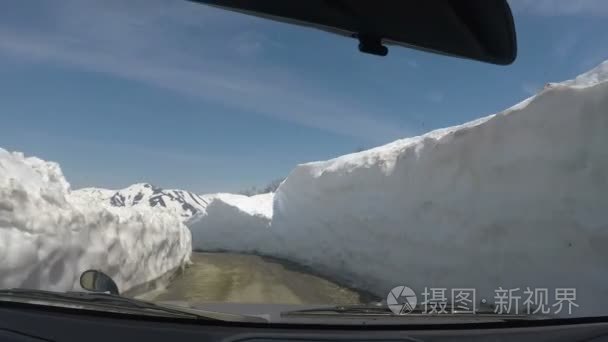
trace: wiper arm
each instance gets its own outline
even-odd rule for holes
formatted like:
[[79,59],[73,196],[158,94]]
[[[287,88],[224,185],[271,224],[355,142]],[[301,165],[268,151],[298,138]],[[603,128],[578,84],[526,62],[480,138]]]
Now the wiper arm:
[[91,306],[124,310],[139,313],[176,316],[182,318],[214,320],[220,319],[206,317],[192,312],[178,309],[130,298],[122,297],[115,295],[100,293],[74,292],[66,292],[64,293],[39,290],[19,289],[6,289],[0,291],[0,301],[6,300],[13,301],[16,299],[20,299],[24,301],[42,301],[55,304],[74,305],[91,305]]

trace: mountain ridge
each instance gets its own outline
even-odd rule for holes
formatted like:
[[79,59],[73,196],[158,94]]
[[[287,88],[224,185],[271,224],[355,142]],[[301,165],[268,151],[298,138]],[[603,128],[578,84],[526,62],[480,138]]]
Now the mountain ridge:
[[148,183],[136,183],[125,188],[116,190],[97,188],[92,187],[75,190],[72,193],[77,196],[84,197],[98,201],[104,205],[112,207],[129,207],[142,206],[146,205],[152,208],[162,208],[179,216],[183,219],[187,219],[204,210],[210,201],[209,195],[199,195],[189,191],[178,189],[163,189],[152,184]]

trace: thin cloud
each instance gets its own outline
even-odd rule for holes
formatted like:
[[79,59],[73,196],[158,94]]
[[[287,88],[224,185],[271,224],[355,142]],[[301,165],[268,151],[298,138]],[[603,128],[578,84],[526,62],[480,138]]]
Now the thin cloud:
[[419,66],[418,62],[415,60],[409,60],[406,62],[409,67],[414,68],[418,68]]
[[558,37],[554,45],[554,55],[561,60],[565,60],[571,56],[575,49],[579,44],[581,40],[580,35],[576,32],[570,32],[562,37]]
[[439,103],[443,102],[445,96],[443,92],[439,91],[430,91],[426,96],[427,100],[434,103]]
[[[379,120],[376,108],[369,108],[348,98],[347,94],[334,93],[328,94],[318,91],[311,80],[292,71],[265,64],[246,57],[261,53],[265,47],[263,38],[255,33],[263,23],[256,19],[239,21],[242,15],[225,15],[226,21],[235,20],[234,25],[224,25],[217,19],[217,10],[187,2],[183,7],[176,5],[167,10],[167,2],[105,2],[71,1],[62,5],[52,4],[43,9],[40,20],[29,20],[23,23],[0,21],[0,53],[32,62],[56,63],[85,70],[104,73],[158,87],[213,103],[334,133],[377,141],[382,141],[407,135],[398,125]],[[258,38],[246,45],[243,32]],[[235,46],[240,53],[230,53]],[[160,9],[153,9],[159,3]],[[216,11],[210,15],[207,11]]]
[[235,48],[236,52],[243,56],[247,57],[251,57],[259,55],[262,53],[263,49],[261,42],[257,41],[248,41],[244,40],[236,43]]
[[272,40],[266,35],[259,32],[251,31],[245,31],[240,33],[233,39],[231,43],[236,53],[243,57],[248,58],[258,57],[263,56],[265,51],[269,48],[279,48],[283,46],[277,42]]

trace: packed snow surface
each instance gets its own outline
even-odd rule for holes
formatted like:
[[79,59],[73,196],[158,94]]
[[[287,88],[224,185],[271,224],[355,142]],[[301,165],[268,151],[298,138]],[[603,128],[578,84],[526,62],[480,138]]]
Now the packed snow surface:
[[69,186],[57,164],[32,157],[26,158],[20,153],[10,153],[0,148],[0,288],[29,288],[62,291],[81,289],[78,283],[81,272],[90,269],[102,270],[113,278],[122,292],[147,283],[172,271],[188,262],[191,251],[191,234],[177,216],[148,209],[120,208],[107,208],[82,196],[72,196]]

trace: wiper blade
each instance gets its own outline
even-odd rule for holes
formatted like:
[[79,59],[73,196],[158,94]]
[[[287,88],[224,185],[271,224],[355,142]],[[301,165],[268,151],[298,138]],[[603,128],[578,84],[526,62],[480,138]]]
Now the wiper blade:
[[339,306],[329,306],[306,309],[296,310],[285,312],[282,314],[289,315],[294,314],[298,315],[303,314],[314,314],[312,315],[321,314],[363,314],[386,315],[394,315],[387,306],[369,305],[343,305]]
[[373,303],[369,304],[331,306],[330,306],[291,311],[280,313],[284,316],[329,316],[334,315],[339,316],[343,315],[370,316],[404,317],[402,318],[413,317],[468,317],[491,317],[497,319],[536,319],[542,317],[520,314],[495,314],[493,307],[485,307],[479,308],[474,312],[464,312],[454,308],[454,310],[448,306],[445,309],[446,313],[431,313],[425,310],[423,306],[418,306],[412,311],[406,314],[401,315],[393,313],[387,305],[379,303]]
[[178,317],[183,318],[215,320],[220,319],[206,317],[192,312],[169,307],[139,300],[110,294],[100,293],[76,292],[64,292],[66,293],[39,290],[21,289],[6,289],[0,291],[0,301],[20,299],[25,302],[32,301],[41,301],[54,304],[73,305],[87,305],[105,309],[110,308],[116,310],[158,315]]

